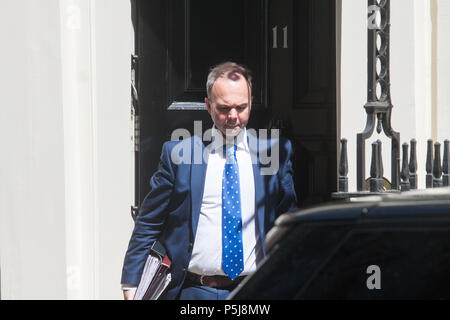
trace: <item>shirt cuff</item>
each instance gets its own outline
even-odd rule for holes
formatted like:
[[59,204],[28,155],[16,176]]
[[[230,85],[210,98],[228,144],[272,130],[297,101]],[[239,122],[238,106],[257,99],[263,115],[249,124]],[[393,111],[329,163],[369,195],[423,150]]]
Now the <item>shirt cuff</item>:
[[137,289],[137,286],[128,284],[121,284],[122,291],[123,290],[130,290]]

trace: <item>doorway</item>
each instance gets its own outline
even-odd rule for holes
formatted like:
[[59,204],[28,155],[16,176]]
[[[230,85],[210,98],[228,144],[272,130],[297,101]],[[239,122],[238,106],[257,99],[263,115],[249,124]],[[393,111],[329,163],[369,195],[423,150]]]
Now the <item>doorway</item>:
[[136,112],[139,118],[140,138],[136,170],[136,204],[140,204],[148,191],[150,178],[157,168],[163,142],[170,139],[171,133],[178,128],[185,128],[194,134],[194,121],[202,121],[203,132],[212,127],[212,122],[203,102],[206,95],[205,82],[210,67],[224,61],[230,60],[247,66],[253,71],[253,104],[251,117],[248,127],[257,129],[264,128],[279,128],[282,135],[290,139],[295,149],[293,161],[295,185],[300,207],[331,200],[331,193],[337,190],[337,155],[336,50],[336,7],[335,0],[169,0],[132,0],[136,50],[136,81],[139,100]]

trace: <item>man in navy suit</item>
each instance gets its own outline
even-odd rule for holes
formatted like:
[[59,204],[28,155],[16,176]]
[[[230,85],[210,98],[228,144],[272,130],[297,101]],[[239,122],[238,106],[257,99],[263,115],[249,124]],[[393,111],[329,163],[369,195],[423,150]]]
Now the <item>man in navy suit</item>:
[[227,62],[212,68],[208,76],[206,106],[215,126],[210,130],[211,142],[206,144],[199,137],[167,142],[163,145],[159,168],[150,180],[150,190],[141,206],[125,258],[121,281],[125,299],[133,299],[151,244],[157,239],[164,245],[172,262],[171,270],[172,280],[162,299],[225,299],[229,294],[245,277],[253,272],[265,256],[264,240],[267,232],[279,215],[296,209],[297,203],[293,182],[291,161],[292,149],[289,140],[257,137],[254,131],[246,128],[251,113],[251,74],[245,67],[231,62]]

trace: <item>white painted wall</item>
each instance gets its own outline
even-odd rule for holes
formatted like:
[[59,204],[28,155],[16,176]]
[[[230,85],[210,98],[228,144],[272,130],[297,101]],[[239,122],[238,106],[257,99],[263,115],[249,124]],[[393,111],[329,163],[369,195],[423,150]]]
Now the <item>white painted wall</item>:
[[65,236],[65,227],[64,132],[63,121],[59,16],[58,0],[46,1],[45,10],[39,1],[19,0],[0,2],[0,38],[3,48],[0,52],[1,69],[0,78],[0,143],[1,147],[0,168],[0,237],[1,294],[4,299],[27,299],[31,298],[48,299],[66,297]]
[[0,258],[2,299],[121,299],[120,280],[122,262],[133,224],[130,215],[132,171],[132,150],[130,144],[130,57],[132,42],[130,1],[111,0],[8,0],[0,2],[0,40],[4,49],[0,51],[0,144],[2,148],[0,160]]
[[437,87],[438,96],[437,101],[437,138],[441,143],[445,139],[450,139],[450,32],[450,2],[447,0],[433,0],[437,2],[437,76],[438,80]]
[[341,54],[341,137],[348,139],[348,159],[349,171],[348,175],[349,181],[349,191],[356,191],[356,134],[363,131],[366,121],[366,114],[363,107],[366,102],[367,88],[367,32],[366,30],[367,2],[359,0],[342,0]]

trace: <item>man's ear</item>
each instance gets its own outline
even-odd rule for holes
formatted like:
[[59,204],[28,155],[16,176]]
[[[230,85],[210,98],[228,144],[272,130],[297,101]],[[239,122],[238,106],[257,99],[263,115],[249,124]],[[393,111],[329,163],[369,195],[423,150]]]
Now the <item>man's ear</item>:
[[211,106],[210,102],[208,98],[205,98],[205,102],[207,109],[208,113],[211,114]]

